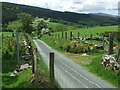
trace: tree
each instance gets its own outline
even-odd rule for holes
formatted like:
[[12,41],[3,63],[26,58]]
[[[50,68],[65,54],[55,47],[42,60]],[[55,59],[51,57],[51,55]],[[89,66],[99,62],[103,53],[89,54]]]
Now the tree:
[[32,32],[32,28],[31,24],[33,20],[32,16],[30,14],[24,13],[19,13],[18,16],[18,18],[22,24],[22,30],[27,33],[31,33]]
[[32,23],[33,28],[36,30],[38,35],[41,35],[49,32],[48,23],[49,23],[49,19],[47,20],[42,19],[44,18],[40,18],[36,17],[34,21]]
[[13,31],[18,29],[21,30],[22,26],[21,22],[18,20],[10,22],[9,23],[7,26],[8,31],[9,30],[13,30]]
[[59,32],[60,31],[67,31],[68,29],[68,27],[67,26],[62,24],[59,24],[55,26],[54,30]]

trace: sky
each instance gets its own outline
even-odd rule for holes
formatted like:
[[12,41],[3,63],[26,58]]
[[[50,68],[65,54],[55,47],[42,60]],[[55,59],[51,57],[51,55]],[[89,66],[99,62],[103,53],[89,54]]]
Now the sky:
[[120,0],[0,0],[0,1],[9,2],[21,4],[27,5],[40,7],[50,9],[65,12],[63,11],[67,11],[79,13],[105,13],[114,15],[118,15],[118,3]]

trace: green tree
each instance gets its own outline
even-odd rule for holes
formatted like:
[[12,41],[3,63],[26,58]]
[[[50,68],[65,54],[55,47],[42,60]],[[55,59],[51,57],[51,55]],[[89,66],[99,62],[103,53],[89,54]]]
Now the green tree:
[[36,29],[37,34],[40,35],[44,34],[49,32],[48,23],[49,23],[49,19],[47,20],[42,19],[44,18],[40,18],[36,17],[34,21],[33,20],[32,25],[34,29],[35,31]]
[[55,26],[54,29],[56,31],[67,31],[68,29],[68,27],[67,26],[62,24],[59,24]]
[[22,24],[22,31],[26,32],[27,33],[31,33],[32,31],[32,26],[31,26],[33,19],[31,15],[26,13],[19,13],[18,16],[18,18]]
[[18,29],[21,30],[22,26],[21,22],[18,20],[10,22],[9,22],[7,26],[8,31],[9,30],[13,30],[13,31]]

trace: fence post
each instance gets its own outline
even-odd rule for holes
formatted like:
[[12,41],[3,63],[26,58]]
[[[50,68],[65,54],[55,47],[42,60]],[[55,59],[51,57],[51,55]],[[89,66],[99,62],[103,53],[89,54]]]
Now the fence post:
[[37,57],[37,49],[36,47],[33,54],[34,56],[33,55],[34,59],[34,67],[35,77],[35,81],[37,84],[38,80],[38,70]]
[[14,33],[12,33],[12,37],[14,37]]
[[70,32],[70,40],[72,40],[72,32]]
[[54,86],[54,52],[50,52],[50,65],[49,63],[50,67],[49,65],[50,71],[50,83],[53,88]]
[[109,49],[108,54],[110,54],[108,55],[113,54],[113,33],[109,33]]
[[90,36],[91,43],[92,45],[92,33]]
[[120,57],[119,59],[120,55],[120,47],[118,50],[117,61],[120,62]]

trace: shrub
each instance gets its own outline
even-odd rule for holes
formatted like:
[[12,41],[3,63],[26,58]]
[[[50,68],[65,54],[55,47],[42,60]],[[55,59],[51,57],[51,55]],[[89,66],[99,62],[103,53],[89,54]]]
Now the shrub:
[[73,53],[100,53],[104,51],[100,50],[96,49],[92,44],[92,46],[88,44],[86,44],[83,42],[76,42],[70,41],[72,42],[66,42],[62,45],[62,49],[65,51]]

